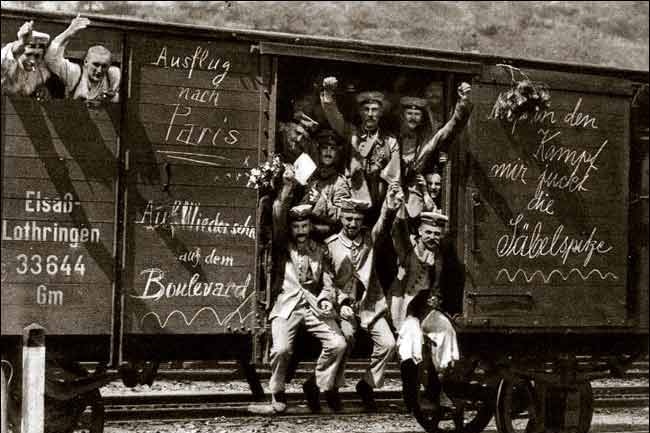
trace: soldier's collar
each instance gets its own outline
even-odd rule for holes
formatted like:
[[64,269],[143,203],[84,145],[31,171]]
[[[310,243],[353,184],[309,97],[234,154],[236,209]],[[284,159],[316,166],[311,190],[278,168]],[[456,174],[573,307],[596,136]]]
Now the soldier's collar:
[[341,230],[339,239],[340,238],[343,245],[347,248],[351,248],[352,246],[359,247],[363,242],[363,233],[359,233],[359,235],[353,240],[348,237],[347,236],[344,232],[345,231]]
[[323,166],[318,168],[318,174],[319,178],[323,179],[327,179],[337,174],[337,169],[333,166],[325,167],[327,166]]
[[361,139],[373,138],[378,141],[380,140],[380,131],[378,127],[375,131],[371,132],[368,131],[364,129],[362,129],[360,136]]
[[414,252],[419,261],[432,267],[435,263],[435,253],[427,248],[424,244],[421,239],[418,239],[414,247]]
[[295,241],[291,241],[290,245],[292,249],[298,252],[301,252],[309,254],[313,252],[315,249],[315,243],[312,239],[308,239],[305,243],[303,249],[299,249],[298,245]]

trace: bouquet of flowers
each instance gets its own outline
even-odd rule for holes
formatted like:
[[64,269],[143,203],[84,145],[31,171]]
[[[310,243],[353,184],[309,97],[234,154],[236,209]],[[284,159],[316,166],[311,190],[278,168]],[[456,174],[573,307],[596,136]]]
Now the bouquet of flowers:
[[250,169],[247,187],[259,190],[262,194],[275,188],[276,182],[281,176],[284,170],[284,166],[280,157],[278,154],[271,154],[269,160],[256,167]]
[[[533,115],[550,107],[550,92],[546,84],[532,81],[527,75],[517,68],[507,65],[500,64],[500,66],[508,69],[511,75],[512,82],[512,86],[508,91],[500,93],[496,102],[493,114],[495,118],[511,122],[526,117]],[[521,80],[515,80],[515,72],[517,72],[522,76]]]

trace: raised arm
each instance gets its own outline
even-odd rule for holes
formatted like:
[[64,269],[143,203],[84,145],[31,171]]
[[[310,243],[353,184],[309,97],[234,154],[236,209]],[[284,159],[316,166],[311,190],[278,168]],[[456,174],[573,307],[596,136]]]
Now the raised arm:
[[273,244],[279,248],[287,247],[288,242],[288,213],[295,183],[295,175],[293,169],[290,165],[285,165],[285,170],[283,176],[283,185],[279,194],[273,204],[272,214],[273,228]]
[[397,211],[404,201],[404,194],[399,184],[400,183],[393,183],[389,185],[387,194],[382,206],[379,218],[373,227],[371,233],[371,239],[374,244],[382,233],[383,233],[390,227],[395,215]]
[[465,126],[473,109],[473,105],[470,99],[471,91],[471,86],[467,83],[462,82],[457,91],[459,99],[456,104],[454,112],[450,120],[428,141],[423,145],[416,159],[415,166],[415,172],[421,172],[425,168],[430,158],[436,149],[440,147],[445,146],[452,142]]
[[71,38],[90,24],[90,19],[78,16],[71,21],[67,29],[53,39],[48,48],[45,55],[45,61],[49,69],[65,81],[67,89],[73,87],[80,78],[81,70],[80,66],[65,59],[65,50]]
[[2,47],[1,54],[1,73],[2,85],[8,77],[11,82],[11,78],[15,75],[16,70],[18,66],[18,59],[25,50],[25,47],[33,31],[33,21],[28,21],[21,26],[17,33],[17,40],[9,43]]
[[324,112],[330,126],[339,136],[346,138],[349,136],[351,127],[348,125],[339,109],[336,101],[335,92],[338,85],[338,80],[334,77],[326,77],[323,81],[323,89],[320,95],[321,106]]

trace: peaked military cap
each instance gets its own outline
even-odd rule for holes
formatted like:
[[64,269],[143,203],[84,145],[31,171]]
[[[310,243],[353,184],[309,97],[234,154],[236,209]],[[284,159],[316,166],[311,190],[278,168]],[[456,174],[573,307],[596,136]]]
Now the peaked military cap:
[[356,199],[352,198],[345,199],[340,199],[339,206],[340,210],[346,212],[350,212],[363,213],[370,208],[370,202],[363,200]]
[[420,224],[428,224],[440,226],[444,226],[447,221],[448,223],[448,218],[446,215],[436,212],[422,212],[420,215]]
[[295,221],[308,219],[311,215],[312,205],[308,204],[301,204],[290,208],[289,213],[289,218],[291,221]]
[[422,98],[409,96],[405,96],[400,99],[400,103],[403,109],[412,108],[419,109],[423,109],[427,106],[427,101]]
[[384,94],[378,91],[368,91],[359,93],[356,97],[357,102],[361,105],[368,102],[376,102],[383,105],[385,99]]
[[27,42],[27,45],[31,48],[45,48],[48,44],[50,40],[50,35],[46,33],[36,31],[32,31],[30,37]]
[[324,129],[319,131],[316,137],[316,139],[319,145],[333,145],[338,146],[343,145],[337,134],[333,130],[329,129]]

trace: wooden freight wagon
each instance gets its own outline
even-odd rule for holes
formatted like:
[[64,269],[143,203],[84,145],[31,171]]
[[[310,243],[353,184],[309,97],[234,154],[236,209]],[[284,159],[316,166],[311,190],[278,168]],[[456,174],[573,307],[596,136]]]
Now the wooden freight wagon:
[[[61,97],[61,83],[50,82],[51,100],[2,94],[2,340],[4,354],[16,347],[25,327],[35,322],[46,328],[48,349],[68,360],[90,360],[117,366],[127,361],[238,358],[244,364],[262,359],[266,312],[273,300],[269,291],[268,221],[258,207],[261,196],[247,186],[249,170],[282,149],[275,134],[298,103],[321,121],[315,86],[332,74],[348,85],[342,100],[367,87],[386,89],[390,100],[424,89],[440,101],[432,116],[440,124],[448,118],[455,102],[455,89],[461,81],[472,83],[474,108],[467,128],[443,155],[443,211],[450,216],[450,238],[459,260],[455,310],[463,363],[451,395],[459,400],[482,400],[483,407],[469,415],[464,431],[481,431],[496,409],[499,431],[512,431],[515,417],[527,412],[529,427],[587,431],[591,418],[590,378],[622,371],[628,362],[648,349],[648,73],[567,63],[555,63],[304,36],[154,23],[98,16],[68,44],[66,57],[80,64],[89,46],[100,44],[111,50],[113,66],[121,69],[120,101],[98,105]],[[503,119],[498,101],[524,75],[550,90],[551,107],[519,119]],[[32,19],[37,30],[56,36],[68,26],[71,16],[2,9],[2,45],[14,40],[19,26]],[[486,391],[476,394],[471,381],[476,376]],[[342,110],[353,118],[354,106],[343,104]]]

